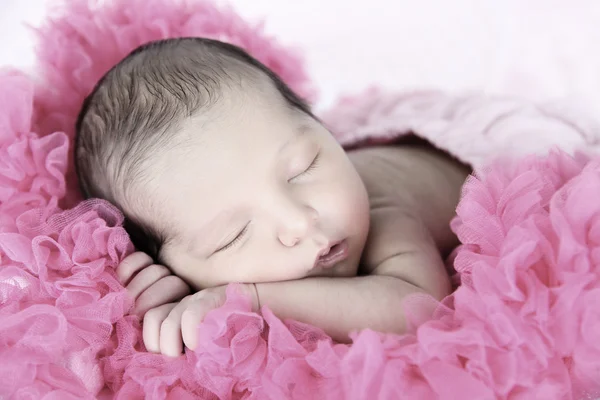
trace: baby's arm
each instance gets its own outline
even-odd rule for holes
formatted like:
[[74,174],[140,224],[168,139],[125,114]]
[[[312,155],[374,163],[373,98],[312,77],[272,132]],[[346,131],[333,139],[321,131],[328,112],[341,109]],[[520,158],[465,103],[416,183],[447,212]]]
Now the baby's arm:
[[405,328],[405,321],[401,303],[406,296],[423,290],[403,280],[388,276],[366,276],[349,278],[308,278],[303,280],[257,285],[260,301],[267,304],[277,316],[283,319],[289,318],[318,326],[338,342],[349,342],[348,334],[356,330],[367,328],[384,332],[403,333]]

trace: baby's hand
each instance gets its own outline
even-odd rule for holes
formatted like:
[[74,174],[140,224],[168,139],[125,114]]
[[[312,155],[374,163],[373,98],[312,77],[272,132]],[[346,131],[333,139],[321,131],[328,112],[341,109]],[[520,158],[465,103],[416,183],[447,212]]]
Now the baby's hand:
[[[223,305],[226,300],[226,286],[220,286],[206,289],[186,297],[178,303],[166,304],[148,311],[144,317],[143,326],[143,340],[148,351],[175,357],[182,353],[184,345],[194,351],[197,346],[197,331],[199,323],[203,320],[208,312]],[[243,294],[252,297],[253,310],[258,308],[258,303],[255,285],[251,284],[245,284],[239,286]]]
[[135,300],[134,313],[141,317],[149,310],[159,306],[179,300],[190,293],[190,288],[182,279],[172,274],[167,267],[153,263],[152,259],[147,254],[140,252],[135,252],[124,259],[119,265],[116,270],[118,277],[129,293]]

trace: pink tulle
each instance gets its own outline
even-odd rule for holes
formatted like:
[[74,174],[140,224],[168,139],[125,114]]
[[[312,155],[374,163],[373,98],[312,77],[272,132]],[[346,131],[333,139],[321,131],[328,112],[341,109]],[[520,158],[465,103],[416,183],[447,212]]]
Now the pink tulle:
[[210,313],[199,329],[199,350],[174,359],[144,352],[139,321],[128,313],[132,305],[113,269],[132,249],[119,212],[104,201],[87,201],[65,210],[79,199],[68,165],[74,120],[84,96],[105,70],[139,43],[159,37],[208,34],[243,44],[305,96],[312,92],[297,58],[229,11],[218,9],[205,2],[115,1],[104,4],[74,0],[56,11],[56,18],[41,28],[40,65],[43,73],[37,83],[17,72],[0,71],[0,398],[61,399],[112,397],[123,399],[479,399],[567,399],[600,396],[600,201],[600,160],[581,155],[574,157],[557,151],[544,158],[530,157],[518,163],[497,162],[484,174],[467,182],[453,227],[463,244],[452,258],[463,283],[453,295],[437,306],[415,298],[408,310],[413,328],[405,335],[386,335],[367,330],[355,334],[353,345],[334,344],[320,329],[292,321],[282,322],[265,307],[261,314],[251,313],[249,303],[230,286],[226,305]]

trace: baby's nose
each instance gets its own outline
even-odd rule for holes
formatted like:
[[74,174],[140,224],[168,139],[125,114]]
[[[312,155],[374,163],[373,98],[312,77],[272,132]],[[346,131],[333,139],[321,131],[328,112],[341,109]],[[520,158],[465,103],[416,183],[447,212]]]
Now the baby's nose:
[[281,243],[288,247],[292,247],[305,238],[310,233],[318,218],[318,213],[311,207],[306,206],[299,210],[286,216],[284,221],[281,222],[278,236]]

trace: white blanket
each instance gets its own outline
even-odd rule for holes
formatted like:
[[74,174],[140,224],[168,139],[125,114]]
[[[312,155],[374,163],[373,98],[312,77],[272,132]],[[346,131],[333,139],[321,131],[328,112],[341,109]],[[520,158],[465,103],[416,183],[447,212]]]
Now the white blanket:
[[[286,44],[296,45],[305,51],[313,78],[321,92],[319,106],[328,106],[341,93],[358,91],[373,83],[391,89],[430,88],[449,91],[482,90],[487,93],[520,95],[527,98],[545,101],[558,98],[571,97],[600,113],[600,2],[596,0],[452,0],[394,0],[305,0],[301,2],[288,0],[229,0],[229,4],[249,19],[265,19],[267,30]],[[28,66],[33,62],[32,37],[21,22],[37,24],[44,14],[44,6],[54,0],[0,0],[0,65]]]

